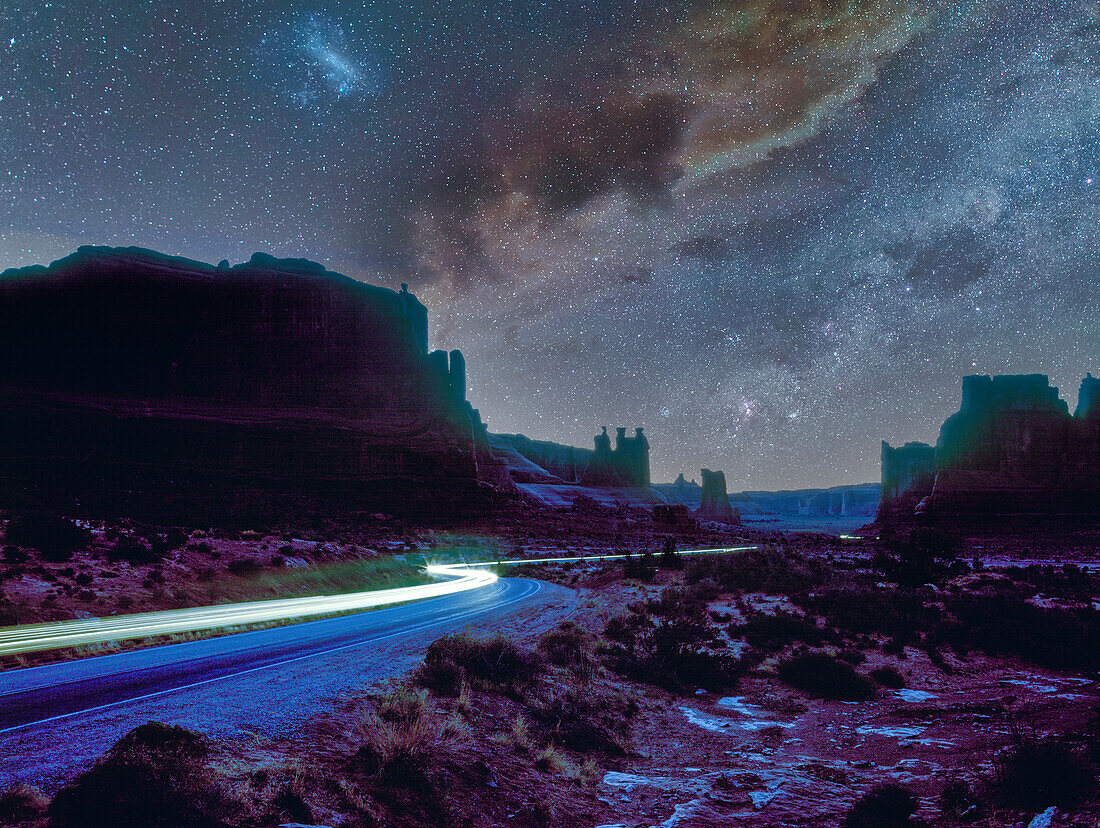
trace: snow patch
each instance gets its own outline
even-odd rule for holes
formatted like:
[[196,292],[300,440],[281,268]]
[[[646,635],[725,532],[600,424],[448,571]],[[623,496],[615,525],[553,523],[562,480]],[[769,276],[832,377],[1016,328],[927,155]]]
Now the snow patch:
[[680,707],[679,709],[689,722],[701,728],[712,732],[725,733],[738,731],[743,732],[755,732],[771,728],[789,728],[791,724],[767,720],[754,719],[742,720],[730,719],[708,715],[697,710],[687,707]]
[[937,694],[926,691],[914,689],[900,689],[893,692],[897,697],[906,702],[920,702],[929,701],[938,698]]

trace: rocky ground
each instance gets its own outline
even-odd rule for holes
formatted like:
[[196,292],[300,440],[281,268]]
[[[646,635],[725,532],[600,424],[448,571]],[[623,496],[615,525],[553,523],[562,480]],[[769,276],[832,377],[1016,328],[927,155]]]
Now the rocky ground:
[[[1021,567],[1019,542],[945,543],[943,537],[895,538],[880,544],[807,534],[766,535],[707,527],[673,536],[680,548],[754,540],[762,550],[728,559],[689,560],[684,568],[659,554],[671,532],[631,512],[593,511],[495,525],[433,541],[456,557],[542,556],[556,551],[657,553],[621,563],[507,566],[508,573],[553,580],[577,590],[579,611],[563,628],[536,638],[520,624],[495,641],[472,629],[473,639],[446,639],[430,648],[425,664],[405,681],[372,688],[285,738],[225,739],[181,749],[179,734],[144,733],[109,754],[89,777],[69,783],[45,815],[46,801],[27,789],[0,798],[0,818],[33,825],[337,825],[602,826],[606,828],[704,828],[708,826],[1098,825],[1096,762],[1100,757],[1097,600],[1096,555],[1087,545],[1073,548],[1070,566],[1049,564],[1070,552],[1032,545]],[[165,785],[158,823],[140,815],[139,798],[124,782],[143,773]]]

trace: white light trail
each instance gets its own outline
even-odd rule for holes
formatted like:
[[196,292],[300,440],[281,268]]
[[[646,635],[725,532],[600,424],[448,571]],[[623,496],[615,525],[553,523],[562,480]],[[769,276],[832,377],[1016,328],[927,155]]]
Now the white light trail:
[[262,623],[294,621],[315,616],[365,609],[441,596],[486,587],[499,579],[491,572],[468,570],[461,565],[430,565],[425,570],[430,574],[446,578],[445,582],[415,586],[335,595],[270,600],[55,622],[0,628],[0,656],[114,641],[182,633]]
[[[425,572],[448,580],[440,583],[335,595],[270,600],[34,624],[0,628],[0,655],[11,655],[100,643],[274,622],[291,622],[324,615],[361,610],[436,597],[482,588],[498,581],[498,575],[475,567],[532,563],[557,563],[625,559],[628,554],[520,559],[451,564],[429,564]],[[753,550],[756,546],[732,547],[676,551],[678,555],[725,553]]]
[[[464,566],[473,567],[538,563],[553,563],[624,559],[630,557],[640,558],[641,555],[634,553],[622,553],[618,554],[570,557],[515,559],[479,562],[464,564]],[[690,555],[741,552],[755,550],[759,546],[752,545],[746,546],[685,550],[676,550],[675,555]]]

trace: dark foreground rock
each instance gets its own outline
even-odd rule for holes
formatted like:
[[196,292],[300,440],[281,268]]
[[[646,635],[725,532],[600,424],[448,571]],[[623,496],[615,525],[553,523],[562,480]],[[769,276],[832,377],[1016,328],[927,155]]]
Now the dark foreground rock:
[[411,294],[363,284],[309,261],[256,255],[245,264],[215,266],[135,248],[84,247],[47,267],[31,267],[0,273],[0,496],[7,507],[57,509],[71,513],[264,521],[312,511],[329,515],[380,512],[446,519],[490,507],[505,481],[501,465],[493,458],[479,415],[465,400],[465,365],[459,352],[428,351],[426,308]]

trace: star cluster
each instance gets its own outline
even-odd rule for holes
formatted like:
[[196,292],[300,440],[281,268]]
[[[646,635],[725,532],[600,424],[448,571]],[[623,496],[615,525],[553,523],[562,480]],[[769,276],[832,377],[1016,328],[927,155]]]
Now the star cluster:
[[655,480],[723,467],[732,488],[788,488],[877,480],[879,440],[934,439],[939,423],[956,407],[963,374],[1046,372],[1071,401],[1086,369],[1100,374],[1100,5],[1089,1],[862,0],[840,3],[775,0],[403,2],[114,2],[89,6],[18,0],[0,9],[0,266],[48,262],[84,243],[134,244],[210,261],[246,259],[254,250],[312,258],[357,278],[392,286],[406,280],[430,308],[433,345],[467,353],[471,398],[493,429],[588,446],[599,425],[644,425],[652,443]]

